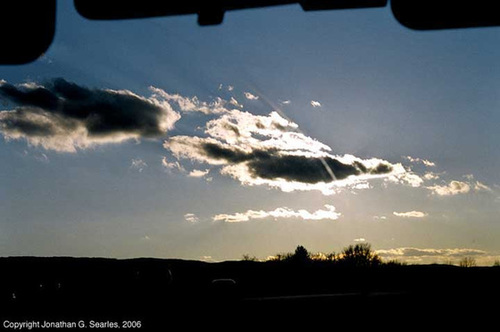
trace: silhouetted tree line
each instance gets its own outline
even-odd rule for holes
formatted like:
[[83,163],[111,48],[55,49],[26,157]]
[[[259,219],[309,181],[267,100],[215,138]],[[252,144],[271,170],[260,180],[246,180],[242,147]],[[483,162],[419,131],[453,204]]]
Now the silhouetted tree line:
[[[270,261],[300,264],[317,263],[315,262],[334,264],[339,266],[352,267],[373,267],[383,265],[402,265],[402,263],[392,261],[384,263],[380,257],[372,249],[370,244],[366,243],[362,243],[347,246],[339,253],[332,252],[327,254],[321,253],[310,253],[304,246],[298,245],[293,253],[279,253],[269,259]],[[244,254],[243,260],[248,260],[255,261],[258,259]]]

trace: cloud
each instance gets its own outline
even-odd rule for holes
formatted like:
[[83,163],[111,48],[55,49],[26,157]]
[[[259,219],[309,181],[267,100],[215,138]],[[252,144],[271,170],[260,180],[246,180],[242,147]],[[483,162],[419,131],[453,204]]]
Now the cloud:
[[474,180],[474,175],[472,174],[465,174],[467,175],[463,175],[463,179],[464,178],[470,181]]
[[411,162],[414,163],[421,163],[424,165],[428,167],[434,167],[437,165],[433,162],[425,159],[410,157],[412,156],[406,156],[405,158]]
[[236,222],[243,222],[255,219],[276,218],[274,219],[282,218],[287,219],[292,218],[296,218],[308,221],[327,220],[336,220],[342,215],[336,211],[335,207],[331,205],[325,205],[325,209],[316,210],[312,213],[303,209],[296,211],[290,209],[286,207],[276,209],[272,211],[268,211],[258,210],[260,211],[250,210],[242,213],[230,214],[219,214],[211,218],[215,221],[221,221],[233,223]]
[[207,170],[192,170],[189,174],[190,177],[204,177],[206,175],[210,172],[210,169],[205,169]]
[[436,166],[436,164],[435,163],[428,160],[424,160],[426,159],[422,160],[422,162],[425,166],[432,167]]
[[399,171],[395,172],[388,177],[387,177],[386,181],[397,183],[403,183],[415,188],[420,187],[424,181],[423,180],[420,176],[408,170],[405,170],[403,166],[400,165],[402,164],[395,164],[400,168]]
[[245,97],[249,100],[258,100],[259,98],[260,97],[256,96],[249,92],[244,92]]
[[467,193],[470,191],[471,187],[468,183],[454,180],[449,183],[450,184],[444,185],[436,185],[427,187],[427,189],[431,190],[433,194],[435,194],[441,196],[448,196]]
[[203,255],[205,256],[201,256],[199,259],[204,262],[216,262],[212,256],[208,255]]
[[163,157],[162,160],[162,165],[166,171],[171,172],[172,170],[176,170],[182,172],[186,172],[186,171],[182,165],[177,161],[169,162],[167,159],[167,157]]
[[350,188],[359,190],[362,189],[369,189],[373,187],[367,182],[360,182],[356,184],[353,184]]
[[431,172],[426,172],[428,173],[425,173],[423,177],[427,180],[435,180],[439,179],[439,175],[435,173]]
[[386,260],[393,260],[395,259],[415,263],[427,263],[439,261],[448,262],[453,259],[459,259],[465,257],[480,257],[484,256],[488,253],[482,250],[465,248],[432,249],[426,248],[427,249],[409,247],[399,248],[376,250],[376,253]]
[[189,222],[195,223],[199,221],[199,219],[196,215],[196,214],[191,213],[187,213],[184,215],[184,219]]
[[42,163],[46,163],[44,164],[50,163],[50,160],[46,154],[42,153],[38,154],[40,155],[35,155],[34,158],[38,161]]
[[361,189],[367,189],[366,180],[377,178],[390,178],[391,181],[419,186],[422,181],[417,175],[408,172],[399,164],[393,164],[377,158],[363,159],[350,155],[332,155],[330,147],[298,131],[298,125],[283,117],[278,112],[272,112],[267,116],[260,116],[237,110],[233,110],[207,123],[205,133],[209,137],[183,136],[174,136],[165,141],[164,146],[177,158],[184,158],[203,163],[222,166],[220,173],[232,177],[245,185],[265,185],[286,191],[303,190],[318,190],[326,194],[333,194],[337,188],[346,187]]
[[44,164],[49,164],[50,162],[50,160],[48,156],[44,153],[32,152],[27,151],[29,150],[24,150],[22,154],[24,156],[28,156],[33,158],[37,161]]
[[137,158],[139,159],[132,159],[131,162],[130,169],[133,169],[139,171],[137,172],[141,172],[148,166],[146,162],[145,162],[141,159]]
[[238,102],[234,97],[231,97],[230,101],[228,102],[234,106],[238,107],[239,108],[243,108],[243,105]]
[[408,212],[393,212],[393,216],[394,215],[398,217],[409,218],[423,218],[427,216],[428,214],[423,212],[417,211],[410,211]]
[[[470,192],[483,192],[494,193],[493,189],[487,185],[475,179],[473,174],[468,174],[463,176],[467,181],[460,181],[454,180],[447,184],[445,183],[441,185],[435,184],[436,185],[425,187],[429,190],[434,194],[440,196],[450,196],[469,193]],[[426,175],[423,177],[431,179]]]
[[311,106],[315,108],[320,107],[322,106],[320,102],[312,100],[311,99],[310,105],[311,103]]
[[478,181],[476,181],[476,183],[474,185],[474,190],[476,191],[480,191],[493,192],[493,190],[488,186]]
[[153,96],[146,98],[127,90],[93,89],[69,82],[61,78],[57,78],[43,84],[29,83],[13,85],[4,81],[0,82],[0,96],[6,103],[13,104],[13,109],[0,111],[0,131],[6,140],[26,140],[30,145],[60,152],[75,152],[79,149],[84,149],[103,144],[119,143],[127,140],[145,138],[155,138],[163,136],[180,119],[180,115],[174,111],[168,103]]
[[[227,85],[226,87],[227,91],[233,91],[234,89],[235,88],[231,85]],[[224,84],[220,83],[218,87],[218,89],[219,91],[223,89],[224,88]]]
[[377,250],[377,253],[381,255],[400,256],[404,256],[408,257],[415,256],[447,256],[454,257],[483,255],[487,253],[483,250],[473,249],[456,248],[452,249],[424,249],[418,248],[406,247],[404,248],[400,248],[385,250]]
[[173,104],[175,104],[180,112],[200,112],[206,114],[219,114],[227,112],[229,110],[225,107],[228,102],[223,99],[218,97],[214,100],[210,102],[200,101],[196,96],[192,97],[185,97],[178,94],[170,94],[163,90],[152,86],[148,88],[153,92],[153,97],[167,102]]

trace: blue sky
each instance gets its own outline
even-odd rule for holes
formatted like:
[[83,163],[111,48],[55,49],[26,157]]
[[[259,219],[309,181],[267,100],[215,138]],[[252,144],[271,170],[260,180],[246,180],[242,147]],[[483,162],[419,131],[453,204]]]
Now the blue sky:
[[[498,126],[499,34],[498,28],[422,32],[410,31],[397,23],[388,8],[304,13],[298,5],[227,13],[222,26],[199,27],[194,16],[108,22],[89,21],[77,15],[71,2],[58,2],[57,32],[52,46],[40,60],[24,66],[0,66],[2,85],[0,192],[0,255],[139,257],[143,256],[217,260],[238,259],[245,253],[262,258],[303,245],[313,252],[332,252],[354,242],[367,241],[385,257],[414,262],[457,262],[462,256],[474,256],[480,264],[490,264],[500,256],[498,214],[500,210]],[[84,120],[71,117],[68,99],[56,86],[56,78],[63,78],[67,90],[73,84],[91,95],[80,111],[89,114]],[[47,109],[26,99],[17,102],[6,86],[25,93],[41,88],[57,96],[60,109]],[[97,106],[102,98],[113,98],[119,118],[107,118]],[[144,126],[143,106],[152,110],[150,122]],[[97,117],[99,129],[89,125],[91,117]],[[349,176],[341,180],[339,161]],[[42,131],[27,131],[26,122]],[[61,132],[49,131],[56,123]],[[325,168],[311,171],[320,162]]]

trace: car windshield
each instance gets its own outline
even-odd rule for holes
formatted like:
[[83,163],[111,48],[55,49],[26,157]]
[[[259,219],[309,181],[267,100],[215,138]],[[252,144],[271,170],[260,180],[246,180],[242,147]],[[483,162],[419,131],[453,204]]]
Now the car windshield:
[[0,158],[0,256],[59,256],[124,258],[141,257],[177,258],[208,261],[240,260],[243,256],[266,260],[301,246],[320,256],[354,244],[367,243],[385,261],[459,264],[465,257],[480,265],[492,265],[500,259],[498,215],[500,211],[499,128],[500,29],[494,27],[428,31],[411,30],[401,25],[388,8],[305,12],[298,4],[227,12],[221,25],[199,26],[194,15],[113,21],[88,20],[79,14],[71,1],[58,1],[55,38],[47,51],[36,61],[22,65],[0,66]]

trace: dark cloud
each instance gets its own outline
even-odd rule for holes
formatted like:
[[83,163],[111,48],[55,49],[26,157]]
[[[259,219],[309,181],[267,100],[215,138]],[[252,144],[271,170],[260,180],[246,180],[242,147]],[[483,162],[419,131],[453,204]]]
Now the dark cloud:
[[392,170],[392,166],[382,163],[370,168],[357,161],[351,164],[343,163],[336,159],[331,157],[315,157],[300,155],[281,154],[278,150],[274,149],[264,150],[254,150],[248,153],[235,149],[230,148],[213,143],[205,143],[201,145],[202,152],[211,159],[222,160],[228,163],[247,163],[248,170],[252,176],[264,179],[275,179],[279,178],[289,181],[294,181],[311,184],[322,182],[330,182],[334,180],[328,171],[327,166],[331,171],[337,180],[342,180],[350,176],[358,176],[364,174],[378,175],[381,174],[389,174]]
[[251,161],[248,166],[252,173],[261,178],[267,179],[280,178],[290,181],[296,181],[306,183],[330,182],[333,180],[324,163],[328,166],[337,180],[341,180],[353,175],[359,175],[363,172],[354,165],[345,164],[335,159],[327,157],[322,159],[315,157],[311,157],[292,155],[275,155],[271,154],[265,158],[256,159]]
[[44,141],[30,142],[36,144],[40,144],[47,148],[51,148],[50,138],[66,135],[74,141],[78,141],[80,148],[90,145],[98,141],[102,143],[132,138],[162,136],[179,119],[179,115],[165,102],[152,98],[143,97],[126,90],[92,89],[69,82],[61,78],[56,78],[42,85],[32,83],[15,86],[5,82],[0,83],[0,96],[4,101],[15,105],[13,110],[2,111],[0,115],[0,129],[6,138],[24,138],[29,140],[34,137],[48,139]]
[[26,106],[31,106],[38,107],[49,110],[56,110],[58,102],[58,98],[53,93],[46,89],[42,87],[34,86],[29,88],[28,86],[19,88],[13,85],[6,83],[0,85],[0,96],[7,100],[19,105]]
[[[8,114],[16,115],[12,116],[0,118],[1,127],[3,131],[7,132],[11,132],[15,131],[37,137],[49,136],[53,135],[57,132],[60,127],[58,122],[62,122],[56,120],[49,122],[37,121],[32,117],[33,110],[30,108],[22,108]],[[67,125],[70,126],[69,122]]]
[[218,160],[220,160],[231,163],[238,163],[247,161],[252,159],[251,153],[247,153],[235,149],[231,149],[227,148],[215,143],[202,143],[200,147],[203,153],[208,157]]

